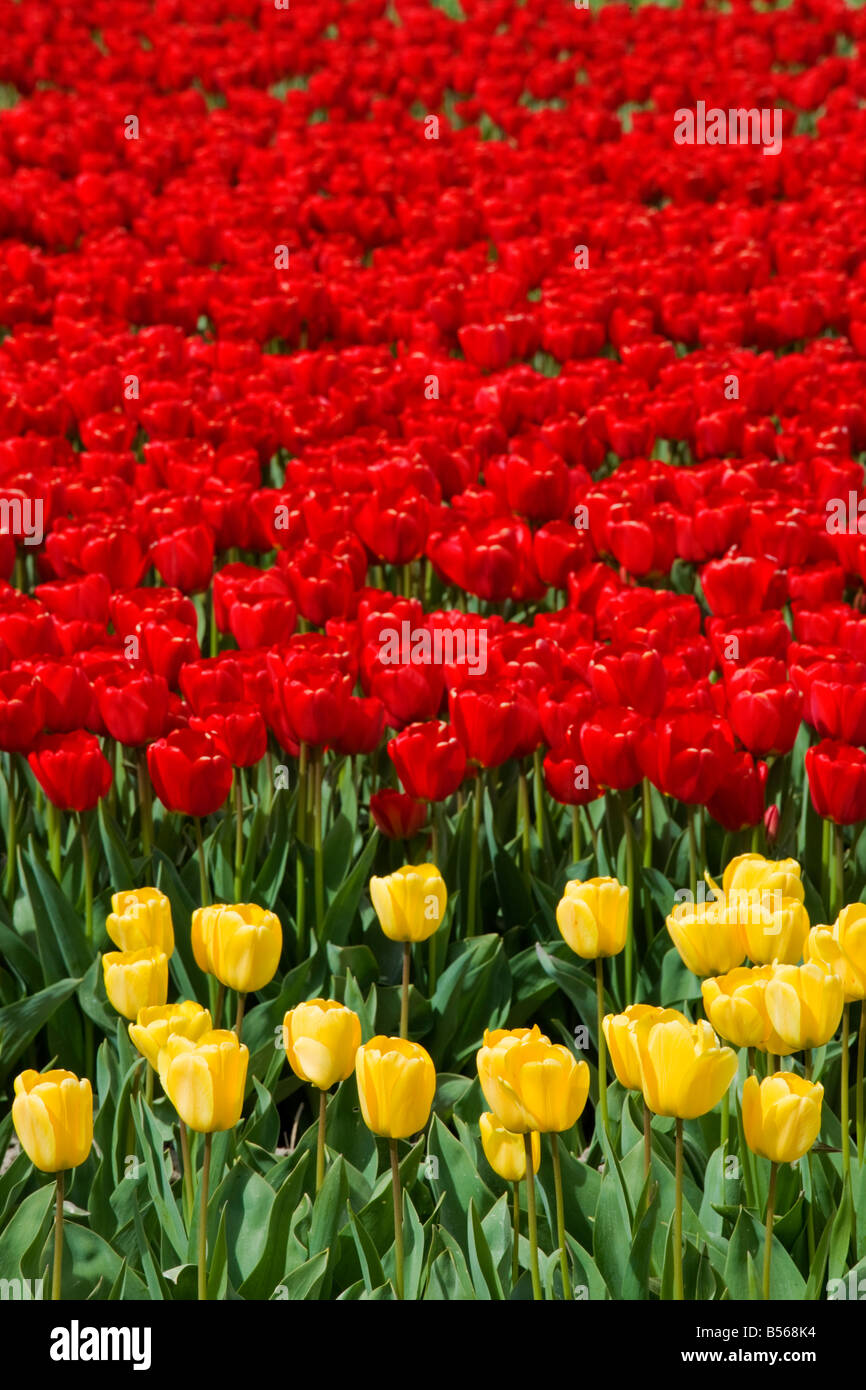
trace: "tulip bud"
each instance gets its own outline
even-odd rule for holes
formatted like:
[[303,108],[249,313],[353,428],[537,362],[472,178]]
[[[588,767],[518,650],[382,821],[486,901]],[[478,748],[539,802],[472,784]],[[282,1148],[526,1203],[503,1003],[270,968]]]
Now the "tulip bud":
[[560,932],[571,949],[583,959],[594,959],[614,956],[624,949],[628,928],[629,890],[614,878],[600,877],[581,882],[572,879],[566,884],[564,894],[556,908],[556,919]]
[[793,1072],[776,1072],[759,1083],[753,1074],[745,1080],[742,1099],[743,1126],[747,1144],[753,1152],[775,1163],[794,1163],[806,1154],[817,1138],[821,1126],[823,1086],[811,1083]]
[[646,1004],[629,1005],[621,1014],[607,1014],[602,1021],[602,1026],[612,1064],[618,1081],[626,1089],[641,1090],[640,1056],[637,1045],[636,1026],[648,1019],[655,1023],[675,1018],[687,1021],[679,1011]]
[[764,828],[767,844],[771,846],[775,844],[778,835],[780,823],[780,814],[778,806],[772,804],[765,809],[763,820]]
[[115,1010],[128,1020],[136,1020],[141,1010],[150,1006],[165,1005],[168,989],[168,957],[163,953],[148,948],[132,952],[107,952],[103,957],[104,982],[107,996]]
[[213,1030],[206,1033],[196,1042],[177,1036],[170,1037],[158,1058],[159,1073],[165,1091],[184,1123],[195,1132],[209,1133],[231,1129],[238,1121],[242,1111],[249,1055],[247,1047],[239,1042],[234,1031]]
[[170,958],[174,950],[174,939],[170,903],[165,894],[154,888],[144,888],[119,892],[112,896],[112,911],[106,918],[106,929],[110,938],[123,953],[146,949],[160,951]]
[[694,1024],[675,1019],[651,1024],[638,1032],[643,1094],[647,1107],[656,1114],[686,1119],[696,1118],[712,1110],[724,1095],[737,1071],[737,1055],[729,1047],[720,1048],[713,1029],[705,1020]]
[[15,1077],[12,1116],[15,1130],[22,1147],[31,1161],[41,1172],[54,1173],[76,1167],[85,1162],[91,1150],[93,1139],[93,1103],[91,1083],[87,1078],[80,1079],[71,1072],[59,1069],[40,1074],[34,1070],[26,1070]]
[[805,958],[830,973],[837,975],[842,981],[845,1003],[866,999],[866,905],[857,903],[843,909],[833,927],[815,926],[808,936],[805,949]]
[[[526,1160],[525,1143],[523,1137],[506,1129],[492,1113],[482,1113],[479,1119],[479,1125],[483,1149],[488,1162],[496,1174],[506,1182],[520,1182],[526,1177]],[[536,1174],[540,1164],[541,1149],[539,1133],[535,1132],[531,1135],[533,1170]]]
[[550,1042],[540,1031],[536,1024],[530,1029],[523,1028],[512,1030],[485,1030],[483,1044],[476,1055],[476,1063],[482,1091],[488,1104],[500,1123],[512,1133],[524,1133],[530,1128],[525,1118],[525,1114],[513,1090],[503,1083],[504,1069],[504,1054],[522,1041]]
[[828,1042],[839,1026],[844,1005],[844,991],[841,979],[811,962],[800,967],[786,964],[776,966],[766,988],[766,1006],[771,1025],[792,1051],[814,1049]]
[[356,1077],[362,1114],[365,1123],[373,1133],[391,1139],[406,1138],[424,1128],[428,1121],[436,1086],[436,1076],[432,1059],[423,1047],[408,1040],[377,1035],[358,1049],[356,1056]]
[[757,853],[748,853],[735,857],[725,868],[723,876],[723,892],[727,894],[737,891],[760,895],[779,891],[783,898],[795,898],[802,903],[805,899],[799,862],[791,858],[779,861],[769,860]]
[[301,1079],[324,1091],[353,1074],[357,1050],[361,1044],[361,1025],[357,1014],[336,1001],[317,998],[297,1006],[284,1016],[283,1034],[287,1058],[294,1073]]
[[779,898],[771,905],[750,895],[747,900],[733,892],[729,898],[742,926],[748,957],[758,965],[777,963],[794,964],[801,959],[809,928],[809,917],[801,901],[795,898]]
[[222,984],[243,994],[259,990],[271,981],[278,967],[282,948],[282,929],[278,918],[274,913],[255,904],[233,904],[197,908],[193,913],[191,934],[194,957],[200,969],[215,976]]
[[426,940],[436,932],[443,921],[447,900],[446,886],[437,868],[430,863],[415,867],[405,866],[386,877],[372,877],[370,881],[370,896],[384,934],[391,940],[402,942],[420,942]]
[[156,1070],[160,1053],[170,1036],[177,1035],[196,1043],[204,1033],[211,1031],[212,1023],[210,1012],[193,1001],[186,1001],[176,1004],[141,1008],[135,1022],[129,1024],[129,1035],[135,1047]]
[[745,955],[745,943],[741,927],[736,915],[731,911],[724,897],[701,903],[681,903],[666,917],[666,928],[684,964],[694,975],[707,976],[724,974],[742,963]]

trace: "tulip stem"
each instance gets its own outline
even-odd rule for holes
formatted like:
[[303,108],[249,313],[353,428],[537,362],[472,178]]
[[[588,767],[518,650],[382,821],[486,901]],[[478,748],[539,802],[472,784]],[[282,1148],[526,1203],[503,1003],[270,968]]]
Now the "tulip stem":
[[763,1267],[763,1301],[770,1301],[770,1281],[773,1228],[778,1164],[771,1161],[769,1189],[767,1203],[764,1258]]
[[[651,786],[648,778],[644,777],[642,783],[643,822],[642,827],[642,864],[644,868],[652,867],[653,826]],[[643,885],[643,899],[647,950],[651,947],[654,938],[652,900],[648,888]]]
[[530,819],[528,785],[525,772],[521,766],[518,779],[518,803],[522,845],[522,869],[525,886],[529,889],[531,880],[531,858]]
[[834,827],[833,845],[834,853],[834,872],[832,888],[830,914],[835,919],[843,907],[844,901],[844,844],[842,827],[836,823]]
[[580,818],[579,817],[579,807],[575,805],[571,809],[572,843],[572,862],[577,863],[581,857],[582,852]]
[[625,794],[621,792],[620,801],[625,831],[626,853],[626,880],[628,895],[628,915],[624,957],[625,971],[625,997],[627,1005],[632,1001],[634,953],[634,927],[633,923],[634,913],[634,834]]
[[527,1208],[531,1263],[531,1277],[534,1301],[541,1301],[542,1295],[539,1271],[538,1252],[537,1223],[531,1134],[527,1132],[524,1136],[526,1161]]
[[829,906],[831,898],[831,878],[830,863],[831,847],[832,825],[829,819],[824,818],[822,824],[822,895],[824,903]]
[[752,1075],[755,1071],[755,1048],[752,1046],[747,1049],[748,1072]]
[[606,1043],[603,1028],[603,1021],[605,1009],[604,996],[603,961],[599,956],[595,962],[597,1006],[598,1048],[598,1075],[599,1105],[604,1133],[609,1139],[608,1110],[607,1104]]
[[198,1301],[207,1301],[207,1212],[212,1140],[212,1133],[207,1133],[205,1137],[203,1163],[201,1175],[200,1206],[198,1238]]
[[866,1002],[861,1000],[856,1070],[856,1122],[858,1165],[862,1167],[864,1156],[864,1059],[866,1059]]
[[245,992],[238,991],[237,996],[237,1003],[234,1030],[240,1043],[242,1035],[242,1031],[246,996]]
[[225,1006],[226,993],[227,991],[226,986],[220,982],[214,1012],[214,1029],[223,1029]]
[[535,809],[536,829],[542,856],[546,855],[546,839],[544,825],[544,788],[541,749],[536,747],[533,754],[533,762],[534,772],[533,785]]
[[88,944],[92,946],[93,938],[93,882],[92,863],[89,832],[84,813],[79,813],[78,818],[79,833],[82,847],[85,906],[85,934]]
[[327,1096],[326,1092],[323,1088],[319,1093],[319,1111],[318,1120],[317,1143],[316,1189],[317,1193],[321,1189],[324,1179],[325,1167],[326,1110]]
[[6,846],[7,858],[5,876],[5,897],[10,909],[14,903],[15,893],[15,870],[17,847],[16,770],[15,753],[8,754],[9,770],[6,776],[7,790],[7,837]]
[[210,904],[201,822],[201,818],[197,816],[194,818],[198,862],[199,866],[200,888],[201,906],[210,906]]
[[676,1123],[676,1152],[673,1270],[674,1287],[673,1296],[676,1301],[684,1301],[682,1232],[683,1168],[683,1120],[677,1116]]
[[568,1262],[565,1226],[561,1164],[559,1149],[560,1135],[553,1131],[550,1136],[552,1152],[558,1241],[564,1297],[571,1302],[572,1293]]
[[46,797],[46,817],[49,846],[49,858],[53,874],[59,884],[61,878],[61,848],[60,815],[57,807]]
[[146,1067],[145,1096],[145,1100],[148,1105],[152,1107],[154,1094],[154,1069],[148,1061]]
[[55,1209],[54,1252],[51,1301],[59,1301],[61,1297],[61,1289],[63,1246],[63,1208],[65,1177],[65,1173],[62,1169],[56,1174],[55,1195]]
[[729,1089],[726,1089],[721,1101],[721,1110],[720,1143],[722,1151],[723,1161],[723,1168],[727,1154],[729,1138],[729,1122],[730,1118],[729,1105]]
[[321,939],[324,923],[324,865],[322,847],[322,793],[324,750],[318,749],[313,764],[313,825],[314,847],[314,882],[317,937]]
[[147,765],[146,752],[145,748],[139,748],[137,755],[137,776],[140,811],[140,826],[145,862],[150,861],[152,857],[153,843],[153,821],[151,784]]
[[244,792],[242,778],[242,770],[239,766],[234,773],[235,847],[234,880],[233,884],[235,901],[240,903],[242,890],[243,852],[243,808]]
[[302,741],[299,746],[298,767],[298,783],[296,809],[296,914],[298,949],[298,961],[302,961],[306,955],[305,890],[306,886],[304,862],[300,850],[300,844],[305,838],[306,776],[306,744]]
[[392,1138],[389,1142],[392,1177],[392,1185],[395,1243],[395,1287],[397,1298],[402,1301],[404,1297],[404,1263],[402,1213],[402,1199],[397,1146],[397,1140]]
[[403,942],[403,950],[401,996],[400,1037],[408,1040],[409,1012],[409,987],[411,967],[411,942]]
[[686,810],[689,847],[689,866],[691,897],[692,902],[696,902],[697,884],[697,849],[693,808],[687,805]]
[[850,1184],[849,1104],[850,1003],[845,1003],[842,1018],[841,1063],[841,1090],[840,1105],[842,1164],[845,1184]]
[[194,1191],[188,1134],[186,1126],[183,1120],[179,1120],[179,1127],[183,1172],[183,1205],[186,1222],[188,1228],[191,1221],[194,1204]]
[[[652,1113],[644,1100],[643,1105],[643,1128],[644,1150],[644,1179],[650,1176],[652,1161]],[[649,1192],[646,1197],[649,1198]]]
[[478,886],[478,866],[480,823],[481,819],[482,775],[480,769],[473,791],[472,835],[470,845],[469,880],[468,892],[467,929],[466,934],[468,938],[474,937],[476,929]]
[[512,1257],[512,1287],[516,1286],[519,1276],[519,1247],[520,1225],[520,1205],[519,1182],[515,1181],[513,1185],[513,1218],[512,1222],[513,1228]]

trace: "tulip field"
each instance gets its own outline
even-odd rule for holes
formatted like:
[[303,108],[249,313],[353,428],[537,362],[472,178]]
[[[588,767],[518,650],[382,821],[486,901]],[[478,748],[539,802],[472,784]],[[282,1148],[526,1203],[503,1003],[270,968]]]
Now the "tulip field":
[[693,0],[609,4],[562,0],[103,0],[0,0],[0,1299],[78,1306],[51,1359],[88,1359],[83,1303],[575,1301],[583,1340],[594,1303],[701,1304],[690,1324],[772,1303],[789,1359],[809,1359],[812,1305],[866,1297],[866,8],[833,0]]

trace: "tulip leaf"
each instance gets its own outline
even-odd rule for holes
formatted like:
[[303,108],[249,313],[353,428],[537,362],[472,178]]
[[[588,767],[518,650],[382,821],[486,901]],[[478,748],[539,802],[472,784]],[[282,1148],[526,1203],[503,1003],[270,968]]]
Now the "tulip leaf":
[[370,871],[380,839],[378,831],[373,831],[356,864],[334,896],[326,911],[321,933],[321,940],[342,945],[346,943],[353,921],[357,913],[362,894],[368,882]]
[[363,1284],[368,1293],[386,1283],[385,1275],[373,1242],[365,1228],[358,1220],[347,1202],[347,1212],[351,1230],[363,1276]]
[[431,1177],[431,1187],[436,1198],[443,1197],[441,1212],[443,1226],[460,1240],[464,1237],[470,1202],[474,1200],[485,1212],[493,1203],[493,1195],[483,1183],[468,1151],[442,1123],[435,1113],[432,1118],[427,1151],[438,1163],[437,1177]]
[[308,1246],[310,1254],[314,1255],[332,1245],[340,1228],[344,1224],[343,1215],[348,1197],[348,1187],[344,1158],[339,1154],[328,1169],[321,1189],[314,1199]]
[[[209,1215],[209,1228],[215,1224],[215,1214],[220,1212],[219,1221],[224,1228],[224,1239],[228,1250],[227,1259],[228,1278],[233,1288],[239,1288],[254,1272],[266,1252],[269,1233],[269,1223],[276,1196],[270,1185],[241,1160],[232,1165],[227,1175],[211,1199],[215,1211]],[[209,1229],[209,1238],[215,1233]]]
[[663,958],[661,970],[660,996],[669,1002],[668,1007],[677,1006],[690,1000],[697,1000],[701,998],[701,981],[687,969],[675,946],[671,946]]
[[[208,1242],[207,1297],[209,1301],[218,1301],[224,1299],[228,1285],[228,1248],[227,1225],[227,1206],[223,1206],[219,1214],[219,1218],[216,1239]],[[236,1250],[237,1242],[236,1235],[232,1243]],[[218,1199],[215,1193],[212,1201]]]
[[154,1206],[158,1212],[164,1236],[168,1239],[178,1257],[183,1261],[186,1257],[188,1245],[192,1246],[193,1235],[192,1231],[188,1240],[179,1208],[171,1187],[164,1161],[163,1139],[150,1107],[139,1098],[134,1098],[131,1103],[135,1129],[140,1142],[148,1174],[149,1187]]
[[850,1185],[846,1182],[843,1187],[832,1226],[828,1264],[828,1277],[837,1278],[842,1276],[848,1268],[848,1257],[854,1216]]
[[[100,1235],[86,1226],[67,1219],[64,1223],[64,1255],[62,1271],[62,1295],[64,1299],[87,1299],[101,1278],[111,1285],[120,1272],[122,1262],[119,1256]],[[53,1244],[53,1232],[48,1238],[43,1258],[47,1263]],[[140,1292],[135,1297],[144,1296],[144,1285],[136,1279]]]
[[304,1263],[297,1266],[285,1276],[279,1289],[280,1298],[288,1300],[316,1299],[327,1272],[330,1251],[326,1249],[315,1254]]
[[824,1290],[824,1281],[833,1229],[833,1222],[828,1221],[825,1225],[822,1235],[817,1247],[814,1258],[811,1263],[804,1299],[811,1301],[819,1300]]
[[584,1025],[595,1048],[598,1043],[597,1010],[594,980],[590,976],[585,964],[579,966],[568,960],[560,960],[552,953],[537,943],[535,950],[542,969],[573,1003],[577,1011],[577,1023]]
[[[47,979],[64,973],[71,976],[84,976],[93,961],[94,949],[87,941],[83,923],[47,866],[36,844],[31,840],[29,851],[21,854],[20,860],[34,919],[40,954]],[[64,967],[59,968],[58,953]],[[52,969],[47,968],[49,960],[53,962]]]
[[420,1296],[421,1282],[424,1269],[425,1241],[424,1230],[408,1191],[404,1187],[402,1195],[403,1209],[404,1269],[404,1298],[414,1300]]
[[114,892],[137,888],[141,881],[141,874],[136,872],[122,835],[115,819],[108,808],[106,800],[102,799],[98,806],[98,820],[102,845],[109,871],[109,878]]
[[193,911],[200,905],[188,892],[171,860],[158,848],[153,849],[153,862],[155,873],[155,886],[165,893],[170,902],[174,928],[176,951],[183,963],[187,976],[193,987],[191,995],[193,999],[208,999],[207,978],[195,963],[191,941],[191,920]]
[[441,1056],[447,1049],[460,1064],[479,1046],[485,1029],[503,1027],[507,1018],[511,996],[511,977],[500,937],[491,934],[460,942],[454,948],[454,958],[440,977],[431,1003],[436,1020],[428,1050],[435,1056]]
[[502,1300],[504,1296],[502,1287],[492,1255],[474,1201],[470,1199],[467,1227],[467,1246],[473,1285],[477,1298],[484,1300]]
[[593,1256],[612,1298],[622,1299],[628,1271],[629,1253],[631,1245],[631,1222],[620,1187],[614,1174],[609,1171],[602,1182],[593,1231]]
[[60,1007],[79,987],[81,979],[64,978],[25,998],[0,1008],[0,1078],[7,1074],[41,1029]]
[[[55,1186],[52,1181],[47,1181],[21,1203],[0,1235],[0,1273],[4,1277],[40,1278],[44,1273],[44,1264],[40,1264],[38,1258],[53,1223],[53,1209]],[[34,1252],[38,1255],[31,1263],[27,1257]]]

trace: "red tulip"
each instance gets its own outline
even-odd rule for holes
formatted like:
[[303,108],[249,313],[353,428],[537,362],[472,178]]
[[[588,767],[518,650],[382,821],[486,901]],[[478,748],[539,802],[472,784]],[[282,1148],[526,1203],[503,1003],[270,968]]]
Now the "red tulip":
[[409,795],[390,789],[386,789],[373,794],[370,799],[370,813],[378,829],[389,838],[398,839],[408,839],[418,832],[427,818],[427,808],[424,802],[415,800]]
[[647,727],[647,720],[636,712],[625,707],[606,706],[597,710],[583,725],[580,731],[581,743],[590,775],[601,786],[621,791],[637,784],[643,775],[638,756],[638,744]]
[[663,792],[689,804],[706,804],[721,782],[724,769],[734,750],[734,741],[728,724],[708,713],[701,712],[662,717],[648,731],[640,746],[640,760],[643,773]]
[[721,781],[706,803],[710,815],[728,831],[733,832],[759,824],[764,816],[765,791],[768,769],[765,763],[755,761],[749,752],[738,751],[724,762]]
[[104,677],[94,682],[100,715],[108,733],[119,742],[130,747],[138,747],[151,742],[164,734],[168,720],[169,688],[164,678],[141,668],[133,668],[121,673]]
[[481,679],[451,693],[449,702],[455,733],[469,756],[485,767],[499,766],[512,757],[523,758],[538,748],[541,737],[540,721],[535,701],[512,686]]
[[184,527],[160,538],[151,545],[150,554],[154,565],[166,585],[179,589],[185,594],[202,592],[210,586],[213,568],[214,548],[214,536],[210,527],[202,522],[192,526]]
[[232,785],[232,767],[227,757],[220,752],[214,739],[193,729],[179,729],[149,746],[147,753],[148,769],[157,796],[169,810],[197,817],[205,816],[219,809],[225,801]]
[[806,750],[805,763],[812,803],[817,814],[840,825],[849,825],[866,819],[866,754],[860,749],[837,741],[824,740]]
[[7,752],[28,752],[39,734],[43,731],[45,722],[45,696],[41,685],[30,673],[23,670],[0,671],[0,750]]
[[426,723],[415,723],[404,729],[388,742],[387,751],[395,766],[399,778],[409,795],[423,801],[437,802],[444,800],[457,790],[465,776],[467,759],[465,749],[448,724],[440,720]]
[[29,765],[48,799],[61,810],[82,812],[91,810],[108,791],[112,781],[111,766],[103,754],[96,736],[84,730],[43,736],[28,757]]
[[659,714],[664,706],[667,681],[663,660],[659,653],[648,647],[630,646],[605,648],[591,663],[588,674],[594,690],[602,704],[626,706],[652,718]]
[[189,722],[190,729],[210,735],[219,752],[225,756],[234,767],[247,767],[255,765],[264,757],[267,749],[267,728],[261,711],[253,705],[243,702],[234,702],[210,708],[206,716],[193,716]]

